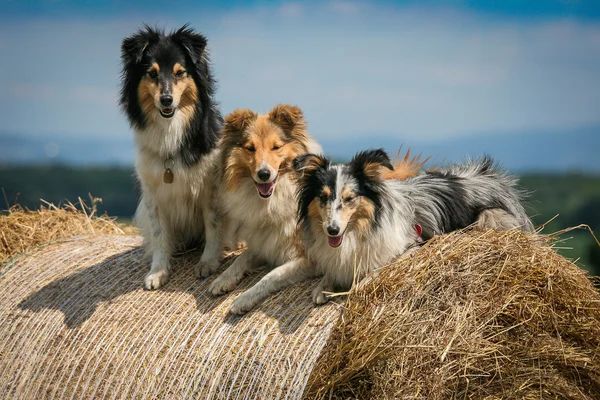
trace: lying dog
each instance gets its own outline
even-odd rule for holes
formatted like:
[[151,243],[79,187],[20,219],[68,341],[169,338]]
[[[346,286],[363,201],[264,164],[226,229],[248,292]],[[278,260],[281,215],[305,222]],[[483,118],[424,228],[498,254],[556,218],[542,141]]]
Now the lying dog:
[[499,170],[489,158],[426,172],[405,180],[384,180],[382,170],[393,168],[384,150],[372,150],[358,153],[347,165],[332,165],[328,158],[318,155],[304,155],[295,160],[295,167],[301,174],[299,185],[299,219],[310,264],[323,277],[313,294],[314,303],[320,304],[328,301],[325,292],[337,289],[346,290],[379,267],[386,265],[418,241],[428,239],[435,235],[461,229],[475,223],[485,228],[533,230],[533,225],[527,216],[521,203],[521,194],[516,188],[516,179]]

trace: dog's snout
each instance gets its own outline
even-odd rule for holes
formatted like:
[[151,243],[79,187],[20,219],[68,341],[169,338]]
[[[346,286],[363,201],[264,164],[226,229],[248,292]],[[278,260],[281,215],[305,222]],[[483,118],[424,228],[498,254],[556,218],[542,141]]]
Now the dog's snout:
[[257,173],[258,178],[262,181],[266,181],[270,178],[271,174],[271,172],[266,168],[261,168]]
[[161,95],[160,100],[161,105],[162,105],[166,107],[171,106],[173,103],[173,97],[170,95]]
[[334,236],[338,235],[340,232],[340,227],[335,225],[330,225],[327,227],[327,231],[329,235]]

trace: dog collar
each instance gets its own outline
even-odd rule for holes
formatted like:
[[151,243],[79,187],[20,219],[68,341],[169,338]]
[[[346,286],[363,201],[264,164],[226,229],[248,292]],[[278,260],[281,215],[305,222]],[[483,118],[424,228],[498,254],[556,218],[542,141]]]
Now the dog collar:
[[174,175],[171,168],[175,167],[174,166],[174,160],[170,157],[168,157],[164,162],[164,167],[165,169],[163,177],[163,182],[167,184],[171,184],[172,183],[174,179]]

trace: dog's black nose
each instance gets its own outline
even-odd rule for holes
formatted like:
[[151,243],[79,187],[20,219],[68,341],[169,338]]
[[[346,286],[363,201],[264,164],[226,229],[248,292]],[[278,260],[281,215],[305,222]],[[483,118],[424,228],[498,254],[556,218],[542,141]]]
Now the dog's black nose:
[[271,174],[269,170],[267,169],[260,169],[257,174],[259,179],[262,181],[267,181],[270,177]]
[[328,226],[327,229],[328,234],[332,236],[335,236],[339,234],[340,230],[341,229],[337,226]]
[[160,104],[166,107],[171,106],[173,102],[173,97],[170,95],[162,95],[160,98]]

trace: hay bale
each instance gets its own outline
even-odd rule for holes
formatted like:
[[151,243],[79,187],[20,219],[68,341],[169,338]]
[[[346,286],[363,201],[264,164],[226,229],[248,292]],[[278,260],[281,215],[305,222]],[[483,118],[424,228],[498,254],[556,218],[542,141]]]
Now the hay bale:
[[549,398],[558,399],[600,399],[600,295],[583,271],[548,247],[542,240],[516,232],[473,232],[437,237],[418,251],[388,267],[350,296],[339,321],[311,376],[309,396],[316,398],[382,398],[446,399],[450,398],[499,399]]
[[[600,392],[600,296],[582,271],[556,253],[540,239],[513,232],[472,232],[437,237],[418,251],[383,269],[379,274],[351,293],[344,305],[332,304],[316,308],[309,302],[314,280],[285,290],[245,317],[230,317],[225,312],[236,294],[254,284],[263,274],[246,278],[234,294],[216,299],[208,294],[207,286],[212,280],[197,281],[192,270],[200,255],[198,250],[175,258],[173,280],[159,291],[143,291],[141,282],[148,269],[138,236],[90,235],[63,240],[37,248],[0,266],[0,398],[301,398],[406,398],[439,399],[551,398],[592,399]],[[57,228],[67,236],[70,228]]]
[[143,278],[148,269],[148,261],[143,261],[142,238],[135,236],[88,236],[49,245],[14,260],[0,268],[0,398],[40,399],[45,398],[300,398],[312,368],[339,314],[336,304],[314,309],[309,295],[316,282],[310,281],[276,295],[245,317],[229,316],[227,310],[233,298],[256,282],[262,274],[246,278],[234,294],[218,298],[209,295],[207,288],[211,280],[196,280],[192,267],[199,261],[199,251],[175,258],[173,278],[163,289],[155,291],[143,291]]
[[83,200],[79,198],[79,207],[71,203],[58,207],[50,203],[44,203],[38,210],[32,211],[16,205],[7,210],[5,215],[0,215],[0,265],[6,262],[13,257],[45,243],[80,234],[123,234],[135,231],[129,227],[121,227],[117,225],[114,218],[96,215],[96,203],[102,199],[96,198],[91,198],[91,206],[87,206]]

